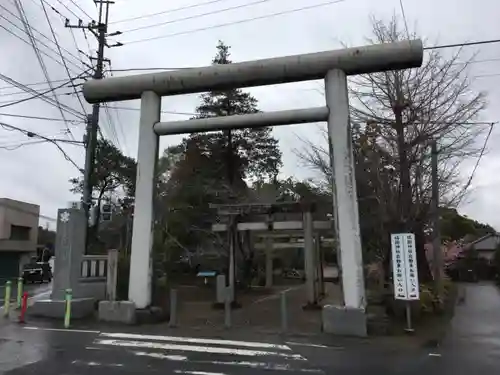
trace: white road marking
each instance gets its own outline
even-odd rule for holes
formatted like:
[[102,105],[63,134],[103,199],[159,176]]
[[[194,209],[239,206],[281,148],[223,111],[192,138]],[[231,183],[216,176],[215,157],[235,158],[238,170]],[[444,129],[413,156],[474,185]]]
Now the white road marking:
[[319,369],[312,369],[294,368],[288,364],[279,364],[262,362],[246,361],[217,361],[195,360],[188,360],[188,357],[162,354],[163,353],[150,352],[132,351],[132,353],[138,356],[144,356],[159,359],[175,361],[187,361],[191,364],[213,365],[232,366],[237,366],[248,367],[254,369],[277,371],[288,371],[312,373],[317,373],[324,374],[324,371]]
[[103,333],[99,336],[122,339],[154,340],[161,341],[179,342],[201,344],[216,345],[236,346],[254,348],[261,348],[285,350],[291,350],[291,348],[285,345],[281,345],[268,343],[252,342],[240,341],[211,339],[203,338],[181,337],[150,335],[131,334],[123,333]]
[[238,355],[243,356],[275,356],[289,359],[300,360],[306,360],[304,357],[298,354],[292,354],[268,351],[263,351],[243,349],[233,348],[216,347],[204,346],[186,345],[170,344],[154,342],[120,340],[104,339],[98,339],[94,341],[95,344],[116,346],[125,347],[145,348],[154,349],[187,351],[216,354]]
[[431,356],[436,357],[440,357],[443,356],[439,353],[430,353],[427,355]]
[[146,356],[159,359],[165,359],[173,361],[187,361],[188,357],[187,356],[175,355],[167,355],[159,353],[151,352],[137,352],[133,351],[132,353],[133,353],[138,356]]
[[33,326],[26,326],[28,327],[23,327],[24,329],[31,330],[51,331],[60,332],[67,332],[84,333],[88,333],[97,334],[101,331],[89,330],[72,329],[54,328],[39,327]]
[[225,373],[221,373],[217,372],[218,373],[213,372],[197,371],[179,370],[174,370],[174,373],[178,374],[182,374],[199,375],[226,375]]
[[318,344],[309,343],[293,342],[287,341],[286,344],[294,346],[302,346],[318,348],[324,348],[338,350],[344,349],[344,347],[338,346],[329,346]]
[[74,360],[73,362],[72,360],[72,364],[76,364],[90,366],[98,366],[117,367],[122,367],[125,365],[118,363],[104,363],[104,364],[99,362],[89,361]]

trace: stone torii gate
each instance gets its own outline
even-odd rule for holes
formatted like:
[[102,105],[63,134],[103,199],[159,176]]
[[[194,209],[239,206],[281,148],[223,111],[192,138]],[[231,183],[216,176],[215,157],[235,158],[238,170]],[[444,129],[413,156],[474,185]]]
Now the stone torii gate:
[[[138,309],[144,309],[151,304],[153,205],[154,173],[158,155],[159,136],[197,132],[327,121],[334,178],[334,193],[335,231],[341,251],[342,281],[346,319],[353,311],[364,314],[365,299],[358,211],[349,123],[349,103],[346,76],[417,67],[421,66],[423,58],[423,47],[421,39],[391,43],[230,64],[105,79],[86,82],[83,86],[84,98],[90,103],[108,102],[141,99],[136,189],[131,258],[129,298]],[[160,122],[161,97],[174,95],[312,80],[325,79],[326,107],[182,121]]]

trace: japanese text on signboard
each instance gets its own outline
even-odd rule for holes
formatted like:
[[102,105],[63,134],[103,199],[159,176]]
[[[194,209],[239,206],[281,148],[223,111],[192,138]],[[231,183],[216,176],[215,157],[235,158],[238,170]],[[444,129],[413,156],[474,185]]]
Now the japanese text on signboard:
[[403,300],[415,300],[419,299],[419,288],[415,246],[415,236],[411,233],[403,233],[399,234],[391,234],[392,256],[393,274],[395,298]]

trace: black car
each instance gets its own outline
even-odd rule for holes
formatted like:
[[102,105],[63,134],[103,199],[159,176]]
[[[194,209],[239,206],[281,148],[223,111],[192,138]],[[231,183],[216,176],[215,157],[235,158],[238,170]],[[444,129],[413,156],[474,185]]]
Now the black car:
[[24,283],[30,282],[31,283],[39,282],[42,283],[46,281],[51,283],[52,277],[52,273],[51,268],[49,263],[45,262],[37,262],[35,263],[30,263],[25,265],[23,269],[22,277]]

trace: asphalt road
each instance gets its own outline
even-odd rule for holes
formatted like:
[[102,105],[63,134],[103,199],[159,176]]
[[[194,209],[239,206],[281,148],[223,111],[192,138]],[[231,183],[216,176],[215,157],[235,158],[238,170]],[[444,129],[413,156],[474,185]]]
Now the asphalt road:
[[0,324],[0,372],[9,375],[46,374],[100,375],[131,374],[244,375],[267,374],[295,375],[299,374],[352,375],[359,374],[382,375],[401,374],[410,375],[444,375],[500,374],[500,292],[492,285],[468,285],[465,304],[458,307],[447,337],[439,348],[418,348],[402,350],[352,341],[347,345],[331,345],[304,337],[294,339],[261,337],[257,335],[241,337],[208,338],[195,335],[183,336],[181,329],[175,338],[152,328],[153,332],[133,326],[129,328],[107,327],[104,331],[92,330],[63,330],[60,322],[22,327],[16,324]]

